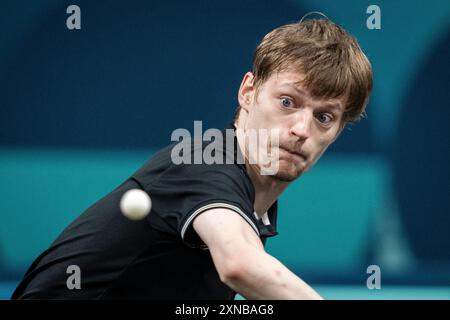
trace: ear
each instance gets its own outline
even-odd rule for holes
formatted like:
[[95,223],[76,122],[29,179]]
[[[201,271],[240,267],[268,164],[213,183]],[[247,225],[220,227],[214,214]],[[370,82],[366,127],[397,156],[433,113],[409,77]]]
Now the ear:
[[239,89],[238,96],[239,105],[248,112],[253,102],[254,95],[255,91],[254,84],[254,76],[251,72],[247,72],[244,76]]

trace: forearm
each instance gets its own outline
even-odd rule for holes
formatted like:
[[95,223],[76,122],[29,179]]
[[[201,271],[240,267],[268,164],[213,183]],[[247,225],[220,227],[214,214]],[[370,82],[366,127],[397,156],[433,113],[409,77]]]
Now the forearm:
[[225,282],[228,286],[248,299],[323,299],[313,289],[297,276],[288,269],[277,259],[263,251],[253,251],[251,255],[245,257],[245,262],[241,264],[241,270],[230,276]]
[[290,271],[279,261],[265,252],[264,247],[260,239],[248,223],[232,210],[218,208],[206,211],[194,220],[193,224],[196,231],[208,247],[221,281],[248,299],[322,299],[317,293],[297,276]]

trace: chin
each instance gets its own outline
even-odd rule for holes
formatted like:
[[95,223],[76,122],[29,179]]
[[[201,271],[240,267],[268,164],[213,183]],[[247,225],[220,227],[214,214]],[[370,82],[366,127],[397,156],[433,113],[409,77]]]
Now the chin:
[[284,182],[291,182],[295,180],[300,177],[302,173],[294,174],[289,173],[285,172],[278,172],[277,174],[272,177],[275,179]]
[[279,171],[278,169],[277,173],[272,176],[274,179],[285,182],[291,182],[295,180],[301,176],[304,172],[304,170],[303,166],[301,167],[297,167],[291,164],[286,166],[281,164],[280,163]]

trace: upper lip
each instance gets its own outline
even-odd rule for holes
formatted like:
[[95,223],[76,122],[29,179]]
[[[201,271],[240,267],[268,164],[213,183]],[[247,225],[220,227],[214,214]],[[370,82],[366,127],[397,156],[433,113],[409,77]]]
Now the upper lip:
[[305,159],[306,159],[306,157],[303,153],[293,150],[283,147],[280,148],[290,153],[295,154]]

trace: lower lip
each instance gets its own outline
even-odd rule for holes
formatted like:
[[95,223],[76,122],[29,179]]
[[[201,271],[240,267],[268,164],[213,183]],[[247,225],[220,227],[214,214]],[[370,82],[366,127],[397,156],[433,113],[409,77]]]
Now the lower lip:
[[[302,160],[303,158],[303,156],[301,156],[295,153],[293,153],[283,148],[280,148],[280,150],[287,154],[289,158],[295,158],[297,160]],[[281,156],[280,157],[281,159]]]

